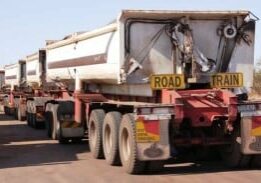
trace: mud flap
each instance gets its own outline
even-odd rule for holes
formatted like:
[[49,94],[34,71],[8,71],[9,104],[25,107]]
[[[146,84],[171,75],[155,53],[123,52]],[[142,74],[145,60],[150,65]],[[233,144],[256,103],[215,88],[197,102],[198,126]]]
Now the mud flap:
[[241,152],[244,154],[261,154],[261,113],[257,111],[257,112],[248,112],[241,113]]
[[62,128],[61,130],[62,136],[66,138],[77,137],[83,137],[84,135],[84,128],[82,127],[79,127],[75,128]]
[[169,133],[169,122],[170,118],[168,116],[152,115],[146,115],[142,116],[139,116],[136,120],[136,141],[138,153],[138,159],[142,161],[155,160],[165,160],[170,158],[170,154]]
[[78,123],[74,122],[62,122],[61,126],[61,130],[60,132],[62,136],[62,137],[66,138],[83,137],[84,135],[84,131],[85,133],[84,127]]

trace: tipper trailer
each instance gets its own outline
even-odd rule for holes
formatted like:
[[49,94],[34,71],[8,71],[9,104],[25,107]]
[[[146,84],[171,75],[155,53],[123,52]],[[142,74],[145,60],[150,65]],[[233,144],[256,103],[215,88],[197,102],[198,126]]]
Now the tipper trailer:
[[0,88],[2,92],[2,89],[4,85],[5,77],[5,73],[4,69],[0,69]]
[[5,93],[4,100],[4,110],[5,114],[14,115],[15,115],[16,111],[16,107],[18,100],[18,99],[16,96],[17,93],[19,93],[19,85],[25,81],[25,61],[23,60],[19,60],[18,63],[7,65],[4,67],[5,73],[5,84],[2,88],[4,93]]
[[28,125],[36,128],[42,126],[44,122],[44,112],[45,102],[52,99],[52,98],[48,90],[45,90],[43,87],[45,80],[45,74],[46,70],[45,65],[45,49],[41,49],[34,54],[27,56],[24,60],[20,60],[17,64],[13,64],[5,67],[6,74],[5,81],[5,92],[6,96],[4,105],[5,111],[8,114],[14,115],[18,120],[22,120],[27,119]]
[[114,22],[104,27],[88,32],[76,33],[66,37],[62,40],[48,42],[46,46],[46,70],[43,88],[47,88],[52,99],[45,102],[45,118],[48,135],[62,143],[83,137],[87,134],[91,152],[94,158],[105,158],[109,165],[122,164],[127,173],[140,173],[147,167],[160,167],[164,160],[184,156],[189,152],[197,154],[203,154],[209,149],[216,149],[228,165],[232,167],[244,167],[260,158],[261,115],[261,101],[248,101],[247,97],[253,82],[254,43],[255,33],[255,17],[248,11],[158,11],[123,10]]
[[63,95],[62,100],[52,100],[47,102],[45,110],[49,136],[65,144],[71,138],[83,137],[87,130],[91,153],[96,158],[104,157],[110,165],[122,164],[128,173],[138,173],[143,171],[145,167],[153,166],[154,162],[158,163],[173,157],[179,157],[189,151],[195,151],[203,153],[204,149],[215,147],[219,150],[226,163],[231,167],[246,166],[250,160],[259,157],[261,152],[260,145],[261,127],[260,102],[247,101],[247,95],[252,85],[253,75],[255,21],[249,11],[149,11],[123,10],[114,23],[92,31],[69,36],[62,40],[53,42],[46,46],[47,83],[55,82],[71,93]]

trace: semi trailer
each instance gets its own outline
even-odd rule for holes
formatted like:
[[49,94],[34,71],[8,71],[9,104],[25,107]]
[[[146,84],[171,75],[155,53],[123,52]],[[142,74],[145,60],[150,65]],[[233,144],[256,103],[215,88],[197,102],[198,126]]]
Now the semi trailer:
[[45,81],[45,49],[40,49],[36,53],[29,55],[24,59],[19,61],[17,64],[13,64],[5,67],[6,74],[5,81],[5,100],[4,104],[5,112],[16,117],[16,119],[21,120],[21,121],[26,119],[29,126],[36,128],[44,126],[44,106],[46,101],[52,99],[49,94],[49,92],[44,90],[43,85],[44,80]]
[[11,115],[15,115],[16,111],[17,101],[18,103],[18,99],[19,98],[15,97],[18,92],[19,94],[19,88],[20,84],[24,82],[25,78],[25,61],[23,60],[19,60],[17,63],[13,64],[7,65],[4,67],[5,73],[5,84],[3,88],[2,87],[4,94],[5,92],[4,101],[4,110],[5,114]]
[[86,131],[88,135],[90,150],[94,158],[105,158],[109,165],[122,164],[127,173],[141,173],[145,167],[150,167],[168,159],[178,157],[193,151],[202,152],[206,149],[215,148],[219,151],[225,162],[231,167],[246,166],[260,156],[260,138],[261,132],[260,101],[248,101],[247,96],[250,91],[253,81],[254,44],[255,36],[255,18],[249,11],[149,11],[123,10],[114,22],[104,27],[88,32],[77,34],[73,34],[60,41],[54,41],[46,46],[46,82],[59,84],[65,93],[59,99],[48,101],[45,108],[48,135],[62,143],[66,143],[70,139],[83,137]]
[[44,101],[44,110],[47,135],[63,144],[75,139],[79,139],[87,136],[91,152],[94,158],[104,158],[109,165],[122,165],[126,172],[134,174],[143,172],[146,168],[161,167],[166,160],[185,156],[192,152],[196,154],[203,154],[209,150],[217,151],[229,167],[245,167],[260,158],[261,132],[261,102],[247,100],[253,83],[253,73],[255,30],[256,17],[249,11],[203,11],[123,10],[114,22],[105,26],[92,31],[75,33],[57,41],[48,41],[45,48],[45,58],[42,65],[42,76],[41,80],[44,95],[38,98],[51,97]]

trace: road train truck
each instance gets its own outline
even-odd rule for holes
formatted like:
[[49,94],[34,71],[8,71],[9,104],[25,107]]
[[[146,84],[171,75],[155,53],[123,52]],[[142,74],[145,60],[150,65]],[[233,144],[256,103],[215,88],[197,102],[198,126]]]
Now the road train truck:
[[245,166],[251,161],[257,161],[261,152],[261,106],[259,101],[249,101],[248,97],[253,81],[253,72],[255,29],[255,16],[247,11],[151,11],[123,10],[114,22],[96,30],[72,34],[62,40],[50,42],[46,47],[46,83],[59,86],[62,92],[60,96],[45,103],[45,110],[48,135],[61,143],[65,143],[72,139],[82,137],[87,133],[89,141],[90,150],[94,158],[105,158],[109,165],[122,164],[127,173],[138,173],[154,163],[181,156],[189,152],[202,152],[206,149],[217,149],[227,164],[232,167]]
[[202,154],[210,150],[218,152],[226,164],[232,167],[245,167],[251,162],[256,162],[260,158],[261,148],[261,101],[248,101],[248,95],[253,83],[255,27],[256,18],[250,11],[203,11],[123,10],[114,22],[92,31],[75,33],[60,40],[47,42],[45,49],[46,51],[43,88],[47,89],[50,100],[46,100],[44,106],[46,126],[48,136],[62,143],[81,138],[87,135],[91,152],[94,158],[104,158],[109,165],[122,165],[126,172],[133,174],[140,173],[148,167],[160,167],[165,160],[181,157],[193,152],[193,155]]

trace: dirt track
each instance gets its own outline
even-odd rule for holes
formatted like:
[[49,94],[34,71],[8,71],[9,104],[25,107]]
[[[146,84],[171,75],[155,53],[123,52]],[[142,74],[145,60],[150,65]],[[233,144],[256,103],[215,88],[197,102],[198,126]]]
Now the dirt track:
[[47,139],[44,130],[35,130],[27,126],[24,122],[19,122],[0,113],[0,183],[46,183],[68,183],[105,182],[151,182],[173,182],[184,183],[213,182],[220,182],[224,183],[229,182],[243,183],[250,182],[259,183],[261,179],[261,170],[229,170],[224,167],[218,162],[195,164],[191,163],[174,165],[167,165],[161,172],[153,173],[146,173],[146,175],[129,175],[125,173],[121,167],[112,167],[106,164],[104,160],[94,160],[89,152],[87,141],[77,144],[59,145],[57,142]]

